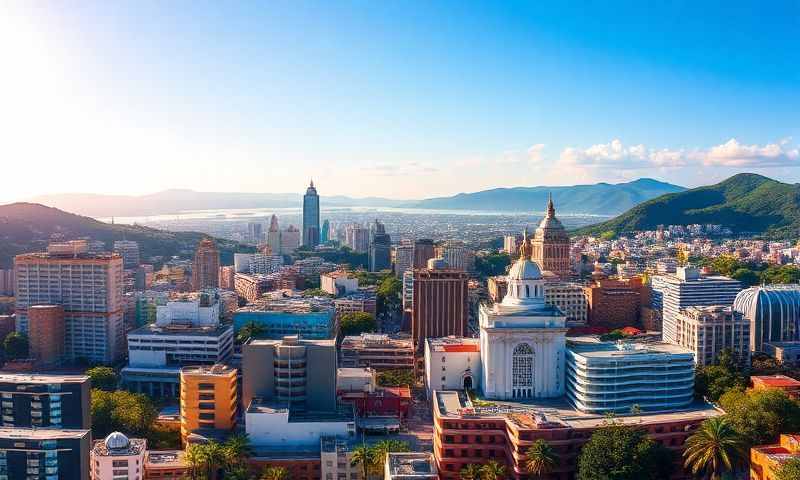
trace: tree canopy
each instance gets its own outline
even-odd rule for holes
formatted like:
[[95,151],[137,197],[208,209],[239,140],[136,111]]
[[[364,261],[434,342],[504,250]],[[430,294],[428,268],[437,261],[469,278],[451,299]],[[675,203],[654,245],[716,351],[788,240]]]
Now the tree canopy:
[[485,277],[500,275],[505,274],[506,268],[510,265],[511,259],[508,253],[500,252],[502,253],[491,253],[487,255],[478,255],[475,259],[475,265],[476,271],[480,276]]
[[372,314],[365,312],[353,312],[342,315],[339,321],[339,328],[342,335],[347,336],[373,332],[376,330],[377,326],[376,320]]
[[94,438],[102,438],[114,431],[120,431],[132,436],[145,437],[150,433],[157,416],[157,410],[149,398],[142,394],[132,393],[124,390],[108,391],[93,388],[91,398],[92,433]]
[[800,402],[792,399],[783,391],[776,389],[767,389],[745,390],[741,388],[735,388],[720,396],[719,403],[722,409],[727,413],[726,417],[733,427],[743,438],[749,446],[766,444],[776,442],[780,433],[792,433],[800,431]]
[[90,378],[92,387],[105,391],[114,391],[118,385],[118,378],[116,373],[113,368],[105,366],[99,366],[88,369],[85,374]]
[[27,336],[18,332],[11,332],[5,337],[3,344],[6,358],[10,360],[21,359],[29,358],[29,341]]
[[578,480],[668,480],[673,470],[673,453],[669,449],[646,437],[646,432],[640,428],[618,424],[612,422],[594,431],[590,439],[582,448],[578,461]]

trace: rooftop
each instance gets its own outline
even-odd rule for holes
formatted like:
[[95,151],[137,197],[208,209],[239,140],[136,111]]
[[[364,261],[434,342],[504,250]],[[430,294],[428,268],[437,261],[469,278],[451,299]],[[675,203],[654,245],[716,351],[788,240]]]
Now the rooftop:
[[751,376],[751,382],[755,383],[759,383],[767,387],[780,388],[800,388],[800,381],[784,375],[773,375],[769,376]]
[[433,453],[425,452],[406,452],[402,453],[389,453],[387,457],[388,466],[391,477],[438,478],[437,470],[434,463]]
[[90,430],[65,429],[41,428],[18,428],[0,427],[0,438],[4,439],[39,440],[79,439],[90,436]]
[[0,373],[0,383],[41,384],[68,383],[82,383],[88,381],[90,377],[83,375],[58,375],[36,374],[16,374]]
[[480,339],[476,338],[463,337],[447,336],[449,337],[434,338],[430,338],[426,340],[432,351],[441,352],[476,352],[480,351]]
[[95,455],[104,456],[132,456],[142,454],[146,449],[146,442],[144,439],[130,438],[125,448],[108,448],[107,439],[95,441],[92,450]]
[[188,366],[181,368],[181,374],[212,376],[228,376],[236,374],[236,369],[222,364],[217,364],[213,365],[202,365]]
[[296,335],[288,336],[280,340],[268,339],[252,339],[247,343],[252,346],[267,345],[311,345],[331,347],[335,345],[335,339],[314,339],[300,338]]
[[185,457],[185,452],[182,450],[147,450],[145,458],[145,464],[146,468],[180,468],[186,466]]
[[276,312],[294,314],[304,314],[320,312],[333,312],[334,308],[333,299],[326,297],[298,297],[293,296],[276,299],[261,298],[244,306],[239,308],[236,312]]
[[656,341],[651,338],[635,339],[631,338],[617,341],[603,341],[597,336],[567,337],[567,350],[576,354],[588,358],[605,358],[630,357],[634,355],[655,354],[682,355],[692,355],[692,352],[682,347],[660,341]]
[[149,324],[138,328],[128,333],[128,337],[139,335],[179,336],[196,336],[219,337],[234,327],[230,325],[204,326],[204,327],[179,324],[173,324],[165,326],[158,326],[154,324]]
[[326,422],[354,422],[354,417],[352,408],[343,407],[335,411],[301,411],[290,408],[290,406],[287,402],[273,401],[269,401],[259,397],[254,397],[251,402],[246,411],[247,414],[289,414],[288,422],[293,423]]

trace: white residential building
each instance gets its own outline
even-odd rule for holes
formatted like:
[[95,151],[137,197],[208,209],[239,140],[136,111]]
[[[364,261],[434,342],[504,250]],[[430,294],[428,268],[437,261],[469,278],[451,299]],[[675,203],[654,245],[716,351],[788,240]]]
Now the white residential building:
[[168,301],[165,305],[160,305],[156,307],[156,326],[163,327],[173,325],[180,325],[190,327],[211,327],[219,324],[220,314],[220,304],[216,294],[206,293],[191,294]]
[[676,318],[677,326],[677,335],[676,344],[693,352],[696,365],[701,366],[714,364],[719,353],[727,348],[745,365],[750,365],[750,321],[728,306],[719,305],[704,307],[689,307],[681,311]]
[[349,438],[355,436],[355,422],[352,410],[343,409],[339,412],[304,412],[297,410],[290,412],[290,408],[286,404],[266,402],[256,396],[250,403],[245,413],[245,420],[246,432],[253,446],[279,448],[288,450],[319,445],[322,437],[334,437]]
[[480,385],[481,359],[479,338],[452,337],[430,338],[426,340],[424,353],[425,357],[425,384],[428,397],[431,398],[433,390],[449,390],[478,389]]
[[350,276],[348,272],[342,270],[338,270],[327,273],[320,274],[320,288],[327,293],[335,296],[339,296],[358,291],[358,279],[352,276]]

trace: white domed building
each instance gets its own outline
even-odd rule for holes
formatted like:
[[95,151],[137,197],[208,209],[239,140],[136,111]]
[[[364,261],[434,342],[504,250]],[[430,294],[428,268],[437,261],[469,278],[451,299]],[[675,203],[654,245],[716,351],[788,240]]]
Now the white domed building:
[[142,439],[130,439],[125,435],[119,432],[112,432],[103,440],[96,441],[91,451],[91,467],[90,476],[92,480],[116,480],[120,479],[139,480],[144,479],[144,459],[146,451],[146,441]]
[[482,306],[480,310],[480,344],[482,371],[481,385],[485,398],[502,400],[561,397],[564,393],[566,316],[559,308],[544,303],[544,279],[539,265],[531,260],[530,244],[526,233],[520,252],[520,257],[512,266],[507,277],[507,292],[502,302]]

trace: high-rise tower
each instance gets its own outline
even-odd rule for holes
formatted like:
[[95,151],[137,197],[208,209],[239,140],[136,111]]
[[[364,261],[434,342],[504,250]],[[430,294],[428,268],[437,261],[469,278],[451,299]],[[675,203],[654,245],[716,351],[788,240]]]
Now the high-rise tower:
[[369,259],[369,270],[373,272],[391,268],[391,244],[390,235],[386,233],[384,225],[376,219],[370,230]]
[[319,197],[313,183],[312,179],[303,199],[302,240],[303,246],[313,248],[320,244],[320,220]]
[[269,229],[267,233],[267,244],[270,248],[274,256],[283,254],[281,247],[281,233],[279,227],[278,220],[277,216],[273,214],[271,218]]
[[220,258],[219,251],[214,241],[210,238],[203,238],[199,243],[195,252],[192,274],[192,285],[194,290],[201,290],[205,288],[215,288],[219,286],[219,270]]
[[548,198],[547,213],[536,230],[534,238],[531,242],[532,248],[531,260],[537,263],[541,270],[550,272],[562,278],[570,276],[570,239],[564,227],[556,217],[552,196]]

